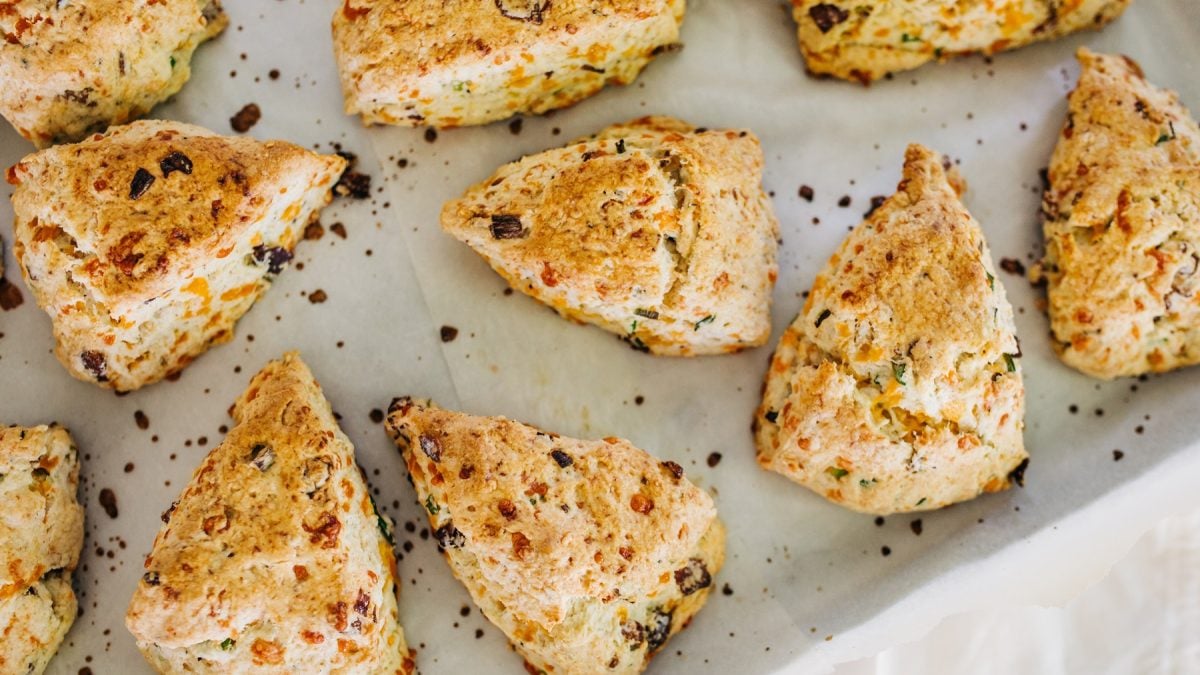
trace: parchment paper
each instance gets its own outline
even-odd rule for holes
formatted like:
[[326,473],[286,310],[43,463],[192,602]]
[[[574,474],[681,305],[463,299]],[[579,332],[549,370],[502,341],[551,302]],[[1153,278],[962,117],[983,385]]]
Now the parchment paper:
[[[1026,487],[922,516],[919,537],[907,517],[891,517],[882,525],[831,504],[755,465],[749,423],[774,340],[795,314],[816,272],[876,196],[893,192],[905,144],[916,140],[955,157],[970,185],[965,202],[983,225],[995,256],[1031,262],[1038,247],[1039,169],[1047,163],[1077,72],[1072,53],[1079,44],[1139,58],[1152,81],[1179,89],[1184,100],[1200,108],[1200,7],[1188,0],[1140,0],[1109,29],[998,56],[924,68],[869,87],[806,77],[786,5],[776,1],[692,0],[684,26],[685,50],[658,58],[637,82],[544,118],[526,118],[518,135],[505,124],[443,132],[431,144],[421,130],[367,129],[343,115],[327,25],[337,2],[309,0],[227,2],[232,26],[196,55],[193,80],[156,114],[231,133],[228,119],[246,103],[258,102],[264,115],[250,135],[355,151],[374,182],[370,201],[339,200],[324,214],[325,236],[299,245],[297,262],[241,322],[234,340],[200,358],[180,378],[121,398],[70,378],[53,357],[49,319],[34,306],[7,251],[8,277],[24,291],[25,305],[0,315],[0,418],[9,423],[63,422],[81,445],[88,537],[78,577],[83,612],[49,672],[148,672],[123,624],[124,611],[164,511],[229,423],[226,410],[254,372],[289,348],[299,348],[325,388],[385,511],[397,520],[402,622],[423,673],[523,672],[501,633],[482,618],[435,551],[398,454],[369,414],[400,394],[422,395],[476,414],[501,414],[580,437],[622,436],[684,469],[714,495],[729,530],[728,561],[706,610],[655,659],[651,672],[813,672],[919,635],[947,614],[1009,602],[1061,603],[1098,576],[1159,516],[1200,505],[1194,483],[1200,460],[1195,437],[1200,370],[1102,385],[1062,366],[1051,353],[1035,290],[1019,276],[1000,274],[1018,313],[1028,391],[1027,442],[1032,458]],[[599,329],[570,324],[521,294],[503,295],[504,284],[476,255],[438,230],[439,206],[504,162],[650,112],[674,115],[708,127],[749,127],[762,138],[783,239],[771,346],[738,355],[684,360],[641,355]],[[0,133],[0,163],[9,166],[32,148],[6,127]],[[102,487],[116,492],[119,514],[113,520],[97,502]],[[11,210],[0,207],[0,236],[11,243]],[[458,328],[457,339],[442,343],[441,326]],[[797,196],[802,183],[815,189],[811,204]],[[317,288],[329,295],[320,305],[306,299]],[[144,431],[134,423],[139,409],[151,422]],[[347,239],[329,228],[343,222]]]

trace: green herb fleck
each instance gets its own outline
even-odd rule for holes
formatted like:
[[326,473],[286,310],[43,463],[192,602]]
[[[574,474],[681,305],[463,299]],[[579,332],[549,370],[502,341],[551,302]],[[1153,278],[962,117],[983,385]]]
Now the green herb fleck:
[[907,33],[902,33],[901,39],[902,43],[921,42],[922,40],[919,36],[911,35]]
[[815,322],[815,327],[819,328],[824,321],[831,315],[831,311],[825,308],[819,315]]
[[989,287],[990,290],[994,290],[994,285],[995,277],[989,272],[984,271],[987,276]]
[[827,473],[834,477],[835,479],[840,480],[844,477],[850,473],[846,470],[835,466],[831,466],[826,469],[826,473]]
[[865,488],[870,487],[871,483],[872,482],[865,479],[860,479],[859,482],[860,487]]
[[1006,353],[1003,355],[1007,368],[1007,372],[1016,372],[1016,367],[1013,355]]
[[891,364],[894,378],[899,384],[903,385],[907,384],[903,378],[906,372],[907,364],[902,361],[892,361]]
[[920,506],[928,500],[924,497],[922,497],[916,504],[916,506]]
[[368,494],[373,510],[374,514],[377,520],[377,526],[381,534],[390,545],[394,546],[395,542],[392,535],[386,520],[380,512],[373,498]]
[[170,66],[173,70],[176,66],[176,62],[177,63],[176,59],[173,55],[169,57]]
[[227,638],[220,643],[220,648],[224,651],[228,651],[232,649],[236,643],[232,638]]
[[943,53],[943,49],[942,47],[938,47],[934,49],[934,56],[939,59],[942,57]]
[[456,91],[461,92],[467,89],[467,86],[465,82],[457,80],[451,82],[452,90]]
[[1159,136],[1155,143],[1157,145],[1161,144],[1168,141],[1176,139],[1177,137],[1175,130],[1173,126],[1173,121],[1169,121],[1170,134],[1163,134]]
[[425,507],[431,515],[435,515],[439,513],[440,507],[433,499],[432,495],[429,495],[425,501]]
[[715,320],[715,315],[709,314],[694,324],[694,331],[698,331],[701,326],[711,323]]
[[770,410],[764,414],[764,418],[770,423],[776,423],[778,418],[779,412],[774,410]]

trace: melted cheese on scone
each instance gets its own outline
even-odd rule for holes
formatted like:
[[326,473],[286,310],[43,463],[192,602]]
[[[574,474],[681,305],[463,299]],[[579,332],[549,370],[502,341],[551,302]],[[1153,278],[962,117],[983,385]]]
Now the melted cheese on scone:
[[810,72],[868,83],[894,72],[911,69],[933,60],[944,60],[955,55],[981,52],[989,54],[1059,37],[1079,30],[1100,28],[1120,15],[1131,0],[960,0],[952,3],[944,0],[867,1],[857,0],[793,0],[793,15],[799,27],[799,41]]
[[123,391],[135,389],[179,371],[212,345],[231,339],[233,327],[288,261],[304,227],[330,199],[330,189],[347,164],[341,157],[318,155],[286,142],[223,137],[198,127],[172,122],[142,120],[74,145],[54,147],[26,157],[9,171],[9,181],[14,184],[14,251],[37,302],[52,318],[59,359],[75,377]]
[[661,462],[623,440],[586,441],[566,438],[506,419],[475,417],[403,398],[392,402],[387,427],[403,454],[419,498],[456,577],[463,582],[486,617],[502,629],[530,665],[546,672],[573,674],[640,672],[671,635],[686,625],[703,604],[724,558],[724,532],[710,497],[686,479],[678,463]]
[[909,146],[899,190],[849,235],[816,279],[804,309],[782,337],[769,369],[763,402],[754,419],[759,463],[850,509],[879,514],[934,509],[1008,487],[1011,480],[1020,481],[1027,455],[1022,441],[1024,394],[1012,313],[979,226],[959,200],[956,173],[948,177],[937,154],[918,145]]
[[231,410],[236,424],[221,444],[208,455],[177,502],[168,509],[125,619],[146,659],[161,673],[230,673],[255,672],[412,674],[415,667],[399,624],[395,588],[395,564],[388,522],[378,514],[355,461],[353,446],[339,428],[317,382],[294,351],[258,372]]
[[198,45],[220,33],[229,22],[218,0],[95,0],[64,2],[60,0],[10,0],[0,5],[0,112],[20,133],[40,148],[63,142],[72,142],[143,115],[177,92],[190,77],[190,59]]
[[605,84],[629,84],[655,55],[677,45],[686,0],[409,0],[342,0],[333,18],[334,45],[348,114],[360,114],[366,123],[445,127],[481,124],[520,113],[541,113],[568,106],[599,91]]
[[761,183],[763,160],[758,140],[747,131],[696,129],[678,120],[656,117],[610,127],[594,136],[508,164],[442,209],[442,228],[477,251],[513,286],[571,318],[597,325],[619,335],[637,349],[657,354],[685,356],[731,352],[765,343],[770,333],[770,296],[776,277],[777,222]]
[[1083,48],[1078,55],[1083,68],[1077,87],[1070,97],[1068,117],[1048,170],[1049,188],[1044,195],[1046,254],[1042,267],[1048,282],[1048,306],[1056,349],[1065,363],[1089,375],[1105,379],[1174,369],[1200,362],[1200,128],[1175,93],[1148,84],[1136,63],[1124,57],[1095,54]]
[[56,426],[0,428],[0,537],[0,672],[38,675],[44,671],[77,616],[77,601],[71,586],[72,574],[77,565],[83,541],[83,509],[76,499],[79,472],[78,453],[66,429]]

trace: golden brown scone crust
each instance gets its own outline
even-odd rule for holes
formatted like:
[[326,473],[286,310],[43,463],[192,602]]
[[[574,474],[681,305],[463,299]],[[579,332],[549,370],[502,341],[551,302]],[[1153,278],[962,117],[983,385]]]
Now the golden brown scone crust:
[[378,515],[354,459],[354,448],[339,428],[317,382],[294,351],[260,371],[231,409],[236,424],[222,443],[208,455],[177,502],[168,509],[127,614],[126,623],[148,661],[162,673],[412,673],[415,668],[398,622],[394,582],[395,564],[385,521]]
[[784,475],[836,503],[858,511],[881,514],[934,509],[1008,487],[1012,480],[1020,481],[1027,458],[1022,439],[1024,396],[1012,313],[979,226],[958,199],[963,186],[954,172],[948,177],[936,152],[911,144],[897,192],[851,233],[817,278],[802,312],[782,337],[767,375],[764,399],[754,422],[760,465]]
[[592,323],[617,334],[638,349],[661,355],[684,356],[725,353],[763,344],[769,338],[771,293],[776,277],[777,221],[761,184],[763,156],[756,136],[744,130],[700,130],[672,118],[651,117],[608,127],[597,135],[508,164],[442,209],[442,228],[477,251],[512,285],[572,319]]
[[450,127],[481,124],[520,113],[538,114],[568,106],[597,92],[607,84],[629,84],[655,55],[677,45],[686,0],[407,0],[342,0],[333,18],[333,37],[348,114],[361,114],[364,122],[416,126]]
[[683,477],[678,464],[659,461],[624,440],[583,441],[563,437],[502,418],[477,417],[445,410],[404,397],[392,403],[386,425],[404,456],[416,490],[455,576],[464,583],[485,616],[503,630],[534,670],[561,674],[638,673],[672,634],[685,627],[704,602],[724,558],[724,532],[710,497]]
[[218,0],[8,0],[0,3],[0,108],[0,113],[24,136],[40,148],[63,142],[72,142],[143,115],[160,102],[176,93],[190,77],[190,61],[196,46],[220,33],[229,22]]
[[1084,29],[1098,29],[1119,16],[1132,0],[874,0],[791,0],[801,47],[810,73],[869,83],[890,73],[911,69],[933,60],[944,60],[956,55],[980,52],[989,54],[1019,47],[1038,41],[1054,39]]
[[32,427],[0,427],[0,527],[0,673],[38,674],[44,671],[75,619],[78,605],[70,584],[83,542],[83,509],[77,501],[78,473],[78,454],[68,431],[56,425]]
[[245,313],[287,261],[304,227],[330,199],[330,189],[346,165],[341,157],[318,155],[289,143],[220,136],[196,126],[164,121],[138,121],[77,144],[51,148],[28,156],[8,171],[9,182],[14,183],[14,253],[37,302],[52,317],[59,359],[75,377],[122,391],[135,389],[177,372],[212,345],[230,339],[235,321]]
[[1049,186],[1044,195],[1046,254],[1042,267],[1048,282],[1048,304],[1055,347],[1065,363],[1087,374],[1104,379],[1171,370],[1200,361],[1200,128],[1174,92],[1157,88],[1145,80],[1139,66],[1127,57],[1096,54],[1083,48],[1077,53],[1083,69],[1076,89],[1070,96],[1068,117],[1048,169]]

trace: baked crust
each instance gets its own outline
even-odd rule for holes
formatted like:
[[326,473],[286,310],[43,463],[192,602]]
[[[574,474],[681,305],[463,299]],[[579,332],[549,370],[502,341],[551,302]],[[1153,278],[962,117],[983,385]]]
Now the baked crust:
[[32,427],[0,427],[0,545],[0,673],[43,673],[76,618],[77,604],[71,585],[83,542],[83,509],[77,500],[78,476],[78,454],[68,431],[56,425]]
[[442,209],[442,226],[448,233],[474,248],[507,282],[566,316],[616,333],[636,348],[656,354],[682,356],[731,352],[765,343],[770,334],[770,295],[777,275],[776,258],[778,225],[761,183],[763,158],[757,137],[746,131],[697,129],[682,121],[663,117],[649,117],[609,127],[593,136],[507,164]]
[[1020,481],[1027,458],[1022,439],[1024,394],[1012,313],[979,226],[960,202],[957,192],[964,188],[956,173],[946,174],[939,155],[919,145],[910,145],[898,191],[853,230],[817,277],[802,312],[781,338],[767,376],[763,402],[754,419],[759,463],[850,509],[881,514],[934,509],[1008,487],[1013,480]]
[[64,2],[53,0],[10,0],[0,5],[0,113],[26,138],[40,148],[63,142],[72,142],[143,115],[178,91],[190,77],[190,59],[199,44],[219,34],[229,22],[218,0],[89,0],[85,2]]
[[1156,87],[1145,80],[1139,66],[1127,57],[1097,54],[1082,48],[1078,54],[1082,69],[1077,89],[1070,95],[1068,117],[1050,163],[1043,207],[1046,253],[1042,267],[1048,283],[1048,306],[1055,348],[1065,363],[1091,376],[1105,379],[1166,371],[1200,362],[1200,205],[1200,128],[1174,92]]
[[987,54],[1017,48],[1033,42],[1054,39],[1083,29],[1098,29],[1120,16],[1131,0],[969,0],[953,2],[938,0],[873,1],[851,0],[791,0],[801,48],[810,73],[869,83],[890,73],[916,68],[933,60],[943,61],[953,56],[981,52]]
[[520,113],[538,114],[570,105],[595,93],[608,84],[631,83],[657,53],[677,46],[686,0],[411,0],[403,3],[386,0],[343,0],[333,18],[334,48],[340,70],[347,114],[360,114],[366,124],[447,127],[482,124]]
[[148,661],[162,673],[292,672],[355,673],[412,673],[415,667],[398,621],[394,561],[388,522],[378,514],[354,459],[354,448],[339,428],[317,382],[294,351],[260,371],[231,409],[235,424],[222,443],[207,456],[176,503],[168,509],[127,614],[126,623]]
[[77,144],[52,148],[27,156],[8,171],[9,182],[14,183],[14,252],[36,301],[52,318],[59,359],[75,377],[122,391],[135,389],[177,372],[212,345],[230,339],[234,325],[287,262],[304,227],[330,199],[330,189],[347,164],[341,157],[318,155],[286,142],[220,136],[199,127],[167,121],[138,121]]
[[532,667],[549,673],[638,673],[670,636],[685,626],[704,603],[724,558],[724,532],[710,497],[683,477],[683,469],[673,462],[661,462],[622,439],[586,441],[567,438],[502,418],[475,417],[404,398],[393,401],[387,420],[387,428],[404,456],[418,496],[428,511],[431,526],[456,577],[462,581],[485,616],[501,628]]

